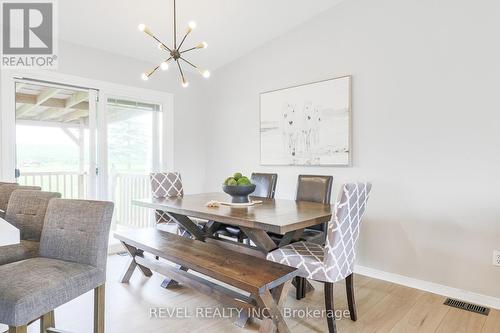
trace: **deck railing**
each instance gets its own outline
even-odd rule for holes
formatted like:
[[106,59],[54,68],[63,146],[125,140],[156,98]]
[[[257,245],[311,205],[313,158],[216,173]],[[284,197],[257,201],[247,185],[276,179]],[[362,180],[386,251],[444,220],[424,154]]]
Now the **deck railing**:
[[[114,222],[121,226],[137,228],[141,228],[148,227],[153,225],[152,214],[151,210],[131,205],[132,199],[142,198],[150,196],[150,190],[149,175],[118,173],[112,173],[110,176],[110,184],[109,188],[110,200],[115,203]],[[87,184],[88,180],[87,173],[69,172],[23,172],[17,181],[21,185],[40,186],[43,191],[57,192],[61,193],[62,198],[71,199],[83,199],[87,198]]]
[[36,186],[40,186],[43,191],[56,192],[61,193],[62,198],[71,199],[82,199],[86,197],[87,173],[71,172],[60,172],[23,172],[17,181],[21,185]]
[[134,199],[149,197],[151,195],[150,184],[148,175],[136,174],[112,173],[110,176],[110,192],[111,198],[115,203],[115,215],[117,224],[128,227],[141,228],[149,227],[153,225],[151,217],[152,215],[149,209],[132,205],[131,202]]

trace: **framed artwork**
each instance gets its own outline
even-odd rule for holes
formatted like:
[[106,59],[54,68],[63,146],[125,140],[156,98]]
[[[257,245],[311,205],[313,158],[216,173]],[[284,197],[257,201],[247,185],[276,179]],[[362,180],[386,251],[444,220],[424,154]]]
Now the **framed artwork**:
[[261,165],[331,166],[351,166],[351,76],[346,76],[268,92],[260,93],[260,129]]

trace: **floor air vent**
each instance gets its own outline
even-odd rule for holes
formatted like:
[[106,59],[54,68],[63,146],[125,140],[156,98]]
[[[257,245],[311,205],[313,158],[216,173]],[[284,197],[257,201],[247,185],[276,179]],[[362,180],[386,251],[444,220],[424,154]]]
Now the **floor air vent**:
[[484,315],[488,315],[490,310],[489,308],[482,306],[469,303],[454,299],[448,298],[444,301],[444,305],[446,305],[457,308],[476,313]]

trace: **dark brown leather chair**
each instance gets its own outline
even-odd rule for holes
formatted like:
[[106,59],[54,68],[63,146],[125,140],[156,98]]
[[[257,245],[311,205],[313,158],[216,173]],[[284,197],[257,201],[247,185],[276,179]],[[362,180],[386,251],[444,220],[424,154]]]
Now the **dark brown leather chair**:
[[[251,178],[251,183],[256,185],[256,189],[250,196],[255,197],[274,199],[277,182],[278,175],[273,173],[252,173]],[[238,242],[243,242],[248,237],[244,234],[239,227],[228,225],[222,225],[217,232],[218,235],[223,235],[236,238]]]
[[250,195],[255,197],[270,198],[270,199],[274,198],[277,182],[278,175],[273,173],[252,173],[251,178],[251,183],[256,185],[256,190]]
[[[333,176],[311,175],[298,175],[298,184],[296,197],[296,201],[304,201],[315,202],[325,204],[330,204],[333,181]],[[306,241],[318,244],[323,245],[326,239],[327,225],[329,224],[326,223],[311,227],[305,229],[301,239]]]
[[[296,196],[296,201],[302,201],[315,202],[325,204],[330,204],[331,196],[333,181],[333,176],[313,175],[299,175]],[[326,223],[306,228],[301,236],[301,240],[318,244],[323,245],[326,239],[327,223]],[[275,234],[270,234],[277,245],[281,240],[282,236]]]
[[[315,202],[325,204],[330,204],[333,181],[333,176],[313,175],[299,175],[296,197],[296,201],[302,201]],[[302,241],[324,245],[326,238],[328,226],[328,223],[324,223],[319,225],[306,228],[301,237]],[[296,299],[299,300],[305,297],[305,292],[306,280],[301,277],[296,277],[296,283],[297,287],[296,292]]]
[[321,203],[325,204],[329,204],[331,200],[331,195],[333,180],[333,176],[313,175],[298,175],[298,184],[296,197],[296,201],[305,201]]

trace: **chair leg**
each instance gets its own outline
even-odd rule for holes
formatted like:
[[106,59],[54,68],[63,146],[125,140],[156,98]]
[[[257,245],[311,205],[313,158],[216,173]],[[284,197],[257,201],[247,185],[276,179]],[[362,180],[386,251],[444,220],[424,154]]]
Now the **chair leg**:
[[329,333],[335,333],[337,332],[336,328],[335,317],[334,300],[333,291],[333,283],[329,282],[325,282],[324,286],[325,300],[325,304],[327,315],[327,321]]
[[105,325],[104,317],[105,315],[105,284],[104,284],[94,289],[94,333],[104,333]]
[[46,333],[47,329],[51,328],[55,328],[55,318],[54,311],[50,311],[50,312],[44,315],[40,318],[40,333]]
[[9,327],[8,333],[27,333],[27,325],[22,325],[24,326],[13,327]]
[[295,277],[296,296],[297,301],[302,299],[303,289],[303,278],[301,277]]
[[244,241],[245,235],[244,237],[243,232],[239,232],[241,233],[237,236],[237,242],[240,243],[244,243]]
[[350,317],[352,321],[356,321],[357,319],[357,313],[355,301],[354,291],[354,287],[353,274],[352,274],[346,277],[346,289],[348,304],[349,311],[350,313]]

